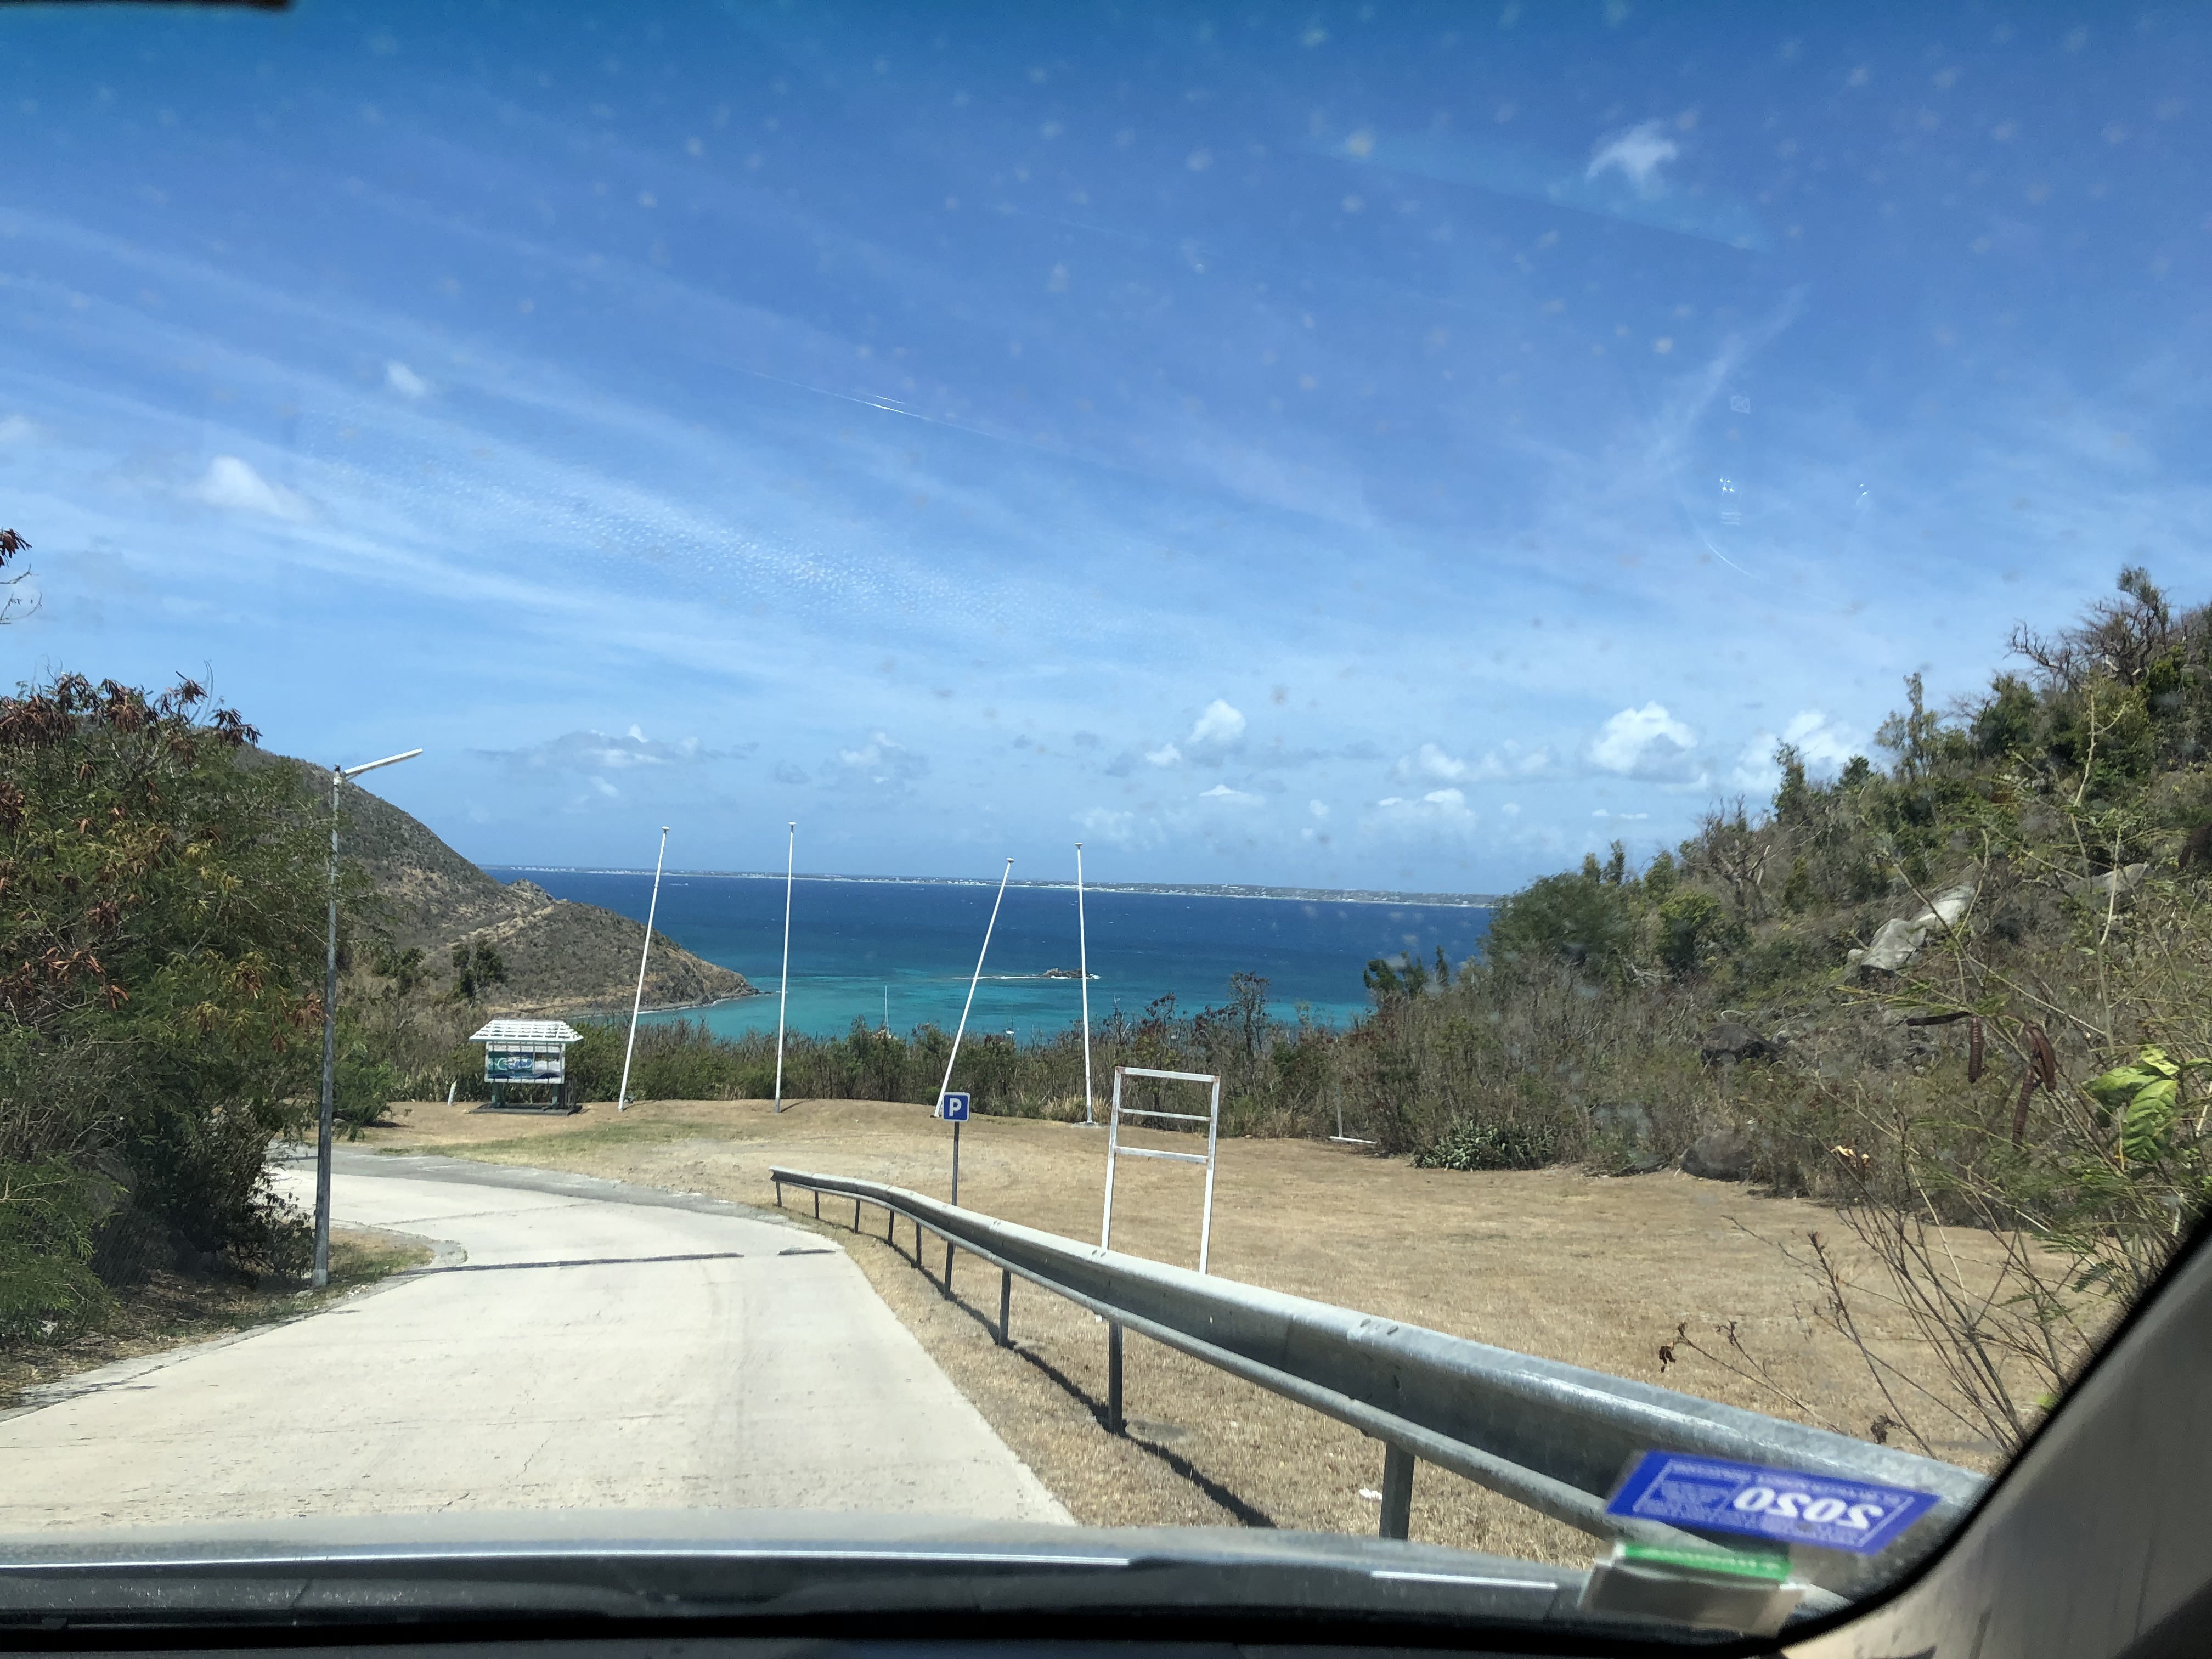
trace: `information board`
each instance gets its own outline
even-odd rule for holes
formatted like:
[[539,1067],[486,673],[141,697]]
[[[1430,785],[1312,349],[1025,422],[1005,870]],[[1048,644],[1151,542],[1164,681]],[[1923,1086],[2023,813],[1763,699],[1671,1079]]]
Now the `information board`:
[[558,1046],[549,1047],[515,1043],[488,1042],[485,1053],[485,1079],[489,1083],[558,1084],[564,1081],[564,1049]]

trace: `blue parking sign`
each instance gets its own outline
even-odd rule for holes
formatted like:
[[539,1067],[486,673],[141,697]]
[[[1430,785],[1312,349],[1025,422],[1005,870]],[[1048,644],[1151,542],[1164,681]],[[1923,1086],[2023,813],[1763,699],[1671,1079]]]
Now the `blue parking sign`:
[[966,1092],[946,1092],[941,1096],[936,1115],[943,1120],[957,1122],[966,1121],[969,1116],[970,1096]]

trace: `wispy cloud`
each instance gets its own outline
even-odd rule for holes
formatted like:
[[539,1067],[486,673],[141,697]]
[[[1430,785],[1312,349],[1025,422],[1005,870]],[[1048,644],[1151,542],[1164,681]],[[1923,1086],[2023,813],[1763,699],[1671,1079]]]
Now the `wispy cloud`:
[[1644,122],[1602,141],[1595,147],[1584,177],[1594,181],[1609,170],[1617,171],[1643,195],[1656,196],[1663,185],[1658,170],[1680,155],[1680,145],[1665,135],[1665,124],[1656,120]]
[[428,396],[432,389],[428,382],[404,362],[395,359],[386,362],[385,378],[386,386],[409,398],[418,399]]
[[573,731],[524,750],[477,751],[484,758],[523,769],[605,773],[647,768],[688,767],[726,757],[705,747],[696,737],[669,742],[651,738],[635,723],[623,733],[611,736],[598,730]]
[[909,792],[929,771],[928,759],[905,748],[884,731],[876,731],[864,744],[839,750],[836,755],[840,784],[872,793],[897,794]]
[[222,509],[291,521],[304,520],[311,515],[306,501],[295,492],[265,479],[245,460],[234,455],[218,455],[212,459],[204,476],[185,491],[188,496],[204,504]]

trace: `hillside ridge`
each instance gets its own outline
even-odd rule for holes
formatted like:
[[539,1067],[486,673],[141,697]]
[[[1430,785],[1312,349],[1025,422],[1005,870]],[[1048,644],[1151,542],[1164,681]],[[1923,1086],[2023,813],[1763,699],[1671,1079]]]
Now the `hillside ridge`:
[[[474,1000],[488,1016],[575,1017],[627,1013],[636,989],[638,959],[645,933],[641,924],[599,906],[558,899],[527,879],[506,884],[461,855],[414,816],[356,785],[344,791],[340,826],[340,860],[359,866],[376,896],[365,921],[370,935],[395,952],[421,950],[423,970],[432,977],[454,977],[454,949],[489,948],[504,968],[504,979],[477,985]],[[644,1006],[655,1010],[690,1009],[759,994],[741,974],[700,958],[656,928],[644,986]],[[263,760],[296,766],[319,799],[328,799],[328,769],[288,757],[264,755]]]

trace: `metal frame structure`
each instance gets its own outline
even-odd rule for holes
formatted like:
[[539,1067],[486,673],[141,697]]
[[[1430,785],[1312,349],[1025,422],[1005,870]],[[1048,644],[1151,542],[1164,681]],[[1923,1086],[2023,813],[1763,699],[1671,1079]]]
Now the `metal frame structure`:
[[[1121,1156],[1201,1164],[1206,1170],[1198,1272],[1207,1273],[1212,1209],[1214,1192],[1220,1087],[1218,1075],[1115,1066],[1109,1126],[1109,1131],[1100,1249],[1109,1249],[1116,1159]],[[1204,1155],[1155,1149],[1119,1146],[1119,1133],[1123,1115],[1207,1124],[1206,1150]],[[1123,1106],[1122,1088],[1124,1077],[1203,1084],[1210,1086],[1209,1113],[1204,1115]],[[1118,1327],[1115,1333],[1118,1354]]]
[[[1358,1430],[1385,1447],[1381,1535],[1407,1537],[1416,1464],[1429,1462],[1592,1536],[1677,1545],[1696,1541],[1662,1522],[1611,1516],[1605,1505],[1627,1460],[1654,1449],[1761,1462],[1934,1492],[1940,1501],[1898,1553],[1909,1558],[1940,1539],[1990,1488],[1987,1478],[1953,1465],[1632,1379],[1493,1346],[1410,1324],[1117,1253],[981,1214],[886,1183],[772,1166],[778,1205],[789,1188],[812,1194],[817,1215],[824,1193],[852,1201],[856,1231],[864,1204],[884,1209],[888,1237],[903,1216],[915,1231],[914,1265],[922,1267],[924,1231],[1001,1270],[997,1340],[1010,1342],[1011,1284],[1016,1275],[1101,1317],[1109,1328],[1108,1430],[1125,1432],[1120,1353],[1125,1328]],[[1855,1595],[1888,1580],[1900,1563],[1839,1555],[1803,1563],[1804,1576],[1828,1591]],[[1831,1609],[1843,1603],[1812,1592],[1804,1605]]]

